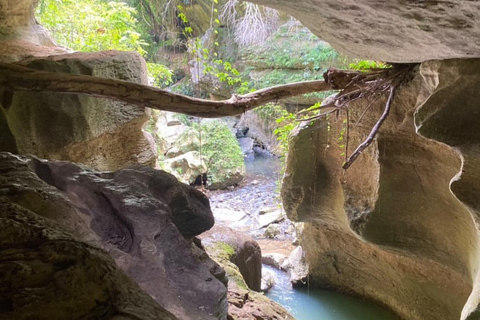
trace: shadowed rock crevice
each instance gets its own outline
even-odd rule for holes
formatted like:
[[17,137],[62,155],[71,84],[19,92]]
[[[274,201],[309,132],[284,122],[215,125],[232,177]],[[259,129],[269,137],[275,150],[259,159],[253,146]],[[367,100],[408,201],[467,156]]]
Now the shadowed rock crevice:
[[41,320],[84,319],[129,319],[133,320],[144,319],[177,319],[174,315],[162,308],[149,296],[142,291],[138,286],[116,267],[112,258],[102,250],[80,241],[68,231],[58,224],[16,204],[3,201],[0,204],[0,224],[2,231],[0,238],[0,272],[2,276],[0,280],[0,319],[16,319],[20,320],[35,319]]

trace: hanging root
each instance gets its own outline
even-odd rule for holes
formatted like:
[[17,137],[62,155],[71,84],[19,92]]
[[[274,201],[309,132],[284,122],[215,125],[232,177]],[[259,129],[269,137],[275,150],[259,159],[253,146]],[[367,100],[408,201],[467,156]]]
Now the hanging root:
[[[380,127],[388,116],[390,111],[392,102],[395,94],[395,86],[391,85],[390,88],[390,93],[386,104],[385,109],[382,115],[373,128],[368,136],[356,149],[349,157],[343,165],[342,168],[347,170],[351,165],[357,158],[373,141]],[[347,142],[348,140],[348,134],[347,136]],[[348,122],[347,125],[348,127]]]
[[[349,168],[362,152],[372,143],[380,128],[388,116],[395,96],[396,89],[412,80],[418,69],[418,64],[389,64],[389,68],[381,69],[374,69],[367,72],[337,70],[333,68],[329,69],[324,75],[325,82],[333,88],[341,91],[329,102],[319,108],[326,109],[315,116],[307,119],[308,121],[317,119],[333,113],[338,113],[342,110],[348,111],[351,102],[358,100],[371,99],[372,103],[368,106],[358,121],[359,123],[365,113],[370,107],[379,97],[388,92],[389,96],[385,106],[384,112],[367,137],[353,152],[346,160],[342,167],[345,169]],[[346,135],[346,144],[348,146],[349,134]],[[347,129],[349,125],[349,118],[347,121]]]

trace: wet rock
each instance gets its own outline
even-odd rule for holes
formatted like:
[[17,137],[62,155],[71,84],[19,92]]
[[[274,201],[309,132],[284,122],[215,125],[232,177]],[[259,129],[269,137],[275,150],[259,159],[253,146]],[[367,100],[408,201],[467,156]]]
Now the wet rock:
[[308,275],[309,271],[305,259],[304,253],[302,247],[298,246],[281,265],[281,269],[286,270],[289,272],[291,282],[293,287],[300,287],[306,285],[308,280]]
[[274,267],[278,269],[280,269],[284,262],[287,258],[285,255],[277,253],[270,253],[262,255],[262,264],[268,265]]
[[[70,230],[82,241],[100,246],[109,252],[118,266],[158,303],[180,319],[226,319],[226,288],[217,278],[221,278],[221,273],[208,256],[194,253],[196,247],[188,239],[211,227],[214,223],[207,198],[194,188],[179,183],[172,175],[146,167],[132,167],[112,172],[99,172],[67,162],[47,161],[0,152],[0,186],[0,202],[13,202]],[[89,259],[89,253],[85,252],[82,259]],[[18,277],[11,277],[12,281],[18,281]],[[106,297],[99,301],[111,299]]]
[[251,290],[260,291],[261,287],[262,268],[261,265],[261,249],[255,240],[243,234],[236,232],[229,228],[218,226],[215,227],[201,235],[202,242],[205,246],[212,245],[220,246],[225,245],[233,250],[229,256],[230,261],[234,263],[238,268],[245,282]]
[[[235,251],[234,247],[222,241],[229,238],[225,235],[220,233],[216,236],[209,231],[210,235],[204,238],[204,244],[209,255],[225,269],[228,280],[228,301],[229,305],[228,312],[228,319],[241,320],[261,319],[270,320],[276,320],[280,319],[291,320],[295,320],[283,307],[267,298],[262,294],[250,290],[243,278],[242,274],[236,264],[233,262]],[[231,236],[232,232],[225,229]]]
[[274,276],[270,271],[266,270],[262,270],[262,274],[261,291],[264,292],[268,292],[275,284],[275,280]]

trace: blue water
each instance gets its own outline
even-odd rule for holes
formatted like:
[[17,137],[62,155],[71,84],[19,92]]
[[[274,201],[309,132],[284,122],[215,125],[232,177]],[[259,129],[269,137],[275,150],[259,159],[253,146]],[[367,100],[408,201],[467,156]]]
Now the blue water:
[[277,284],[265,295],[283,306],[298,320],[399,320],[399,318],[389,311],[376,305],[334,292],[320,289],[292,289],[290,283],[288,274],[269,266],[263,265],[263,267],[273,273]]

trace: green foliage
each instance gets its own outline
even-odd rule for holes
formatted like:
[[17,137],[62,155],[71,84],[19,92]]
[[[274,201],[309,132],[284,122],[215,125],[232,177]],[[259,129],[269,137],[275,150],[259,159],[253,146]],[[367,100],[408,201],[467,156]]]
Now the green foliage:
[[371,69],[375,69],[388,68],[388,65],[381,62],[370,60],[357,60],[354,62],[349,64],[347,68],[354,70],[367,71]]
[[288,145],[290,138],[290,134],[292,131],[299,123],[295,114],[289,113],[286,109],[282,114],[276,121],[280,126],[273,132],[277,137],[278,141],[280,142],[280,146],[282,151],[282,155],[286,154],[288,150]]
[[235,252],[234,248],[230,245],[224,242],[219,241],[214,243],[214,247],[216,251],[216,257],[220,258],[222,260],[230,261],[231,257],[235,254]]
[[216,5],[218,5],[218,0],[212,0],[211,27],[213,30],[213,48],[211,51],[209,48],[205,47],[200,38],[192,39],[194,31],[190,25],[189,27],[189,21],[184,7],[180,5],[176,6],[179,12],[178,17],[185,26],[183,34],[186,38],[192,40],[188,42],[189,52],[193,55],[196,62],[202,65],[203,74],[211,76],[216,79],[221,83],[227,84],[228,86],[237,87],[237,92],[241,94],[245,93],[249,91],[248,82],[244,81],[241,76],[239,71],[233,67],[231,63],[222,59],[219,57],[218,48],[220,45],[218,38],[219,38],[219,32],[218,28],[221,23],[218,17],[218,9],[216,9]]
[[91,52],[91,51],[114,50],[136,51],[141,54],[145,53],[144,47],[148,45],[141,37],[141,35],[137,30],[137,21],[135,17],[136,13],[135,9],[122,2],[107,2],[99,0],[41,0],[37,10],[37,18],[42,25],[49,30],[57,43],[63,46],[79,51]]
[[207,165],[209,180],[213,183],[226,180],[233,174],[237,172],[244,172],[244,159],[243,154],[234,135],[230,130],[226,124],[220,121],[209,121],[204,124],[198,125],[197,129],[201,135],[201,153],[209,159]]
[[257,114],[259,118],[269,122],[272,121],[272,122],[283,116],[286,111],[285,108],[277,104],[271,103],[269,103],[265,105],[258,108],[253,109],[253,112]]
[[153,63],[147,63],[148,76],[154,79],[153,83],[153,87],[154,86],[161,88],[164,88],[169,86],[173,82],[172,78],[173,74],[172,70],[161,64]]

